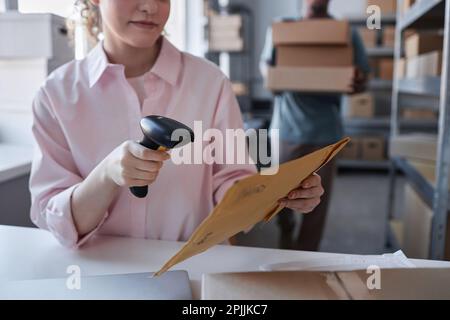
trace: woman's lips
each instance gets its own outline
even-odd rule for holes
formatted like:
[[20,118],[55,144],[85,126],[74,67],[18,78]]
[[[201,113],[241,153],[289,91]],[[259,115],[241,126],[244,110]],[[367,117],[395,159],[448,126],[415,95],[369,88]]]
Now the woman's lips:
[[143,29],[152,30],[157,28],[158,26],[158,24],[152,22],[142,21],[132,21],[129,23],[135,26]]

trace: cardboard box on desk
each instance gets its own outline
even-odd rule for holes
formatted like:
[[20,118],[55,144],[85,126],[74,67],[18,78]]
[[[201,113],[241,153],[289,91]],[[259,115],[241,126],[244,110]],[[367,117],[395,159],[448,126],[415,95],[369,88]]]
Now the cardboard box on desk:
[[415,33],[405,38],[405,55],[407,59],[419,56],[419,55],[427,53],[434,51],[443,51],[443,36],[436,33]]
[[381,269],[380,289],[369,289],[368,283],[372,283],[370,277],[374,275],[366,270],[347,272],[322,272],[300,271],[232,273],[224,274],[212,274],[204,275],[202,281],[202,300],[209,300],[377,300],[450,299],[450,292],[448,288],[450,281],[450,269],[412,269]]
[[338,67],[353,66],[353,48],[349,46],[278,46],[276,49],[276,66],[285,67]]
[[329,19],[306,19],[298,21],[274,23],[272,27],[273,31],[273,43],[275,46],[286,45],[344,45],[342,46],[350,45],[350,27],[348,22]]
[[313,92],[336,93],[350,93],[352,90],[352,83],[354,75],[354,67],[273,67],[269,68],[266,86],[269,89],[273,91],[298,91],[315,93]]

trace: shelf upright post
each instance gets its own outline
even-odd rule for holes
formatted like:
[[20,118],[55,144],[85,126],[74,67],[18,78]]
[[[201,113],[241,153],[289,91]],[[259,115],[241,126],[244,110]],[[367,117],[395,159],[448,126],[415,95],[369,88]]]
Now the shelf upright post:
[[437,158],[436,167],[436,182],[433,205],[433,218],[431,242],[431,259],[440,260],[444,259],[446,238],[447,218],[449,208],[448,204],[449,196],[449,185],[448,181],[449,177],[450,161],[450,75],[449,68],[450,40],[450,0],[447,0],[445,4],[445,20],[444,43],[441,84],[440,111]]
[[[391,113],[390,135],[391,141],[400,133],[399,119],[400,115],[399,96],[399,77],[397,65],[402,56],[402,38],[403,32],[400,21],[401,21],[401,9],[403,4],[403,0],[397,0],[397,22],[395,31],[394,52],[394,76],[392,85],[393,91],[392,90]],[[396,182],[396,177],[397,171],[395,161],[391,159],[389,174],[389,191],[386,223],[385,238],[388,242],[389,236],[390,225],[389,222],[394,216],[394,209]]]

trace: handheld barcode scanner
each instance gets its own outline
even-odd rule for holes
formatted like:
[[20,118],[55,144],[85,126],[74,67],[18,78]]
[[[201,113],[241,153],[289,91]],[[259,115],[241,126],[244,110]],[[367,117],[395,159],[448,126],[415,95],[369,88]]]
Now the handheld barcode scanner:
[[[144,135],[141,145],[152,150],[159,150],[166,151],[177,148],[180,148],[194,141],[194,132],[187,126],[175,120],[160,116],[148,116],[141,120],[140,125]],[[139,198],[145,198],[148,193],[148,186],[142,187],[131,187],[130,189],[133,195]]]

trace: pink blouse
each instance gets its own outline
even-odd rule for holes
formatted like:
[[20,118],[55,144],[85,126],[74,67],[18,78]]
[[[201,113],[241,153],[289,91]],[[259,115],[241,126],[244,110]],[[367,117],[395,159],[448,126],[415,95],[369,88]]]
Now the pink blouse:
[[234,182],[257,172],[254,165],[223,165],[217,164],[177,165],[170,160],[163,167],[156,182],[149,187],[149,195],[144,200],[133,197],[128,188],[123,188],[96,229],[82,239],[77,233],[71,212],[70,201],[73,191],[110,152],[126,140],[141,141],[142,134],[139,124],[141,118],[150,115],[160,115],[175,119],[193,128],[195,121],[202,121],[203,129],[216,128],[225,133],[225,129],[238,129],[243,127],[241,113],[229,81],[216,66],[202,59],[177,50],[167,39],[163,38],[161,52],[153,68],[145,76],[146,97],[141,108],[137,95],[125,78],[124,66],[109,63],[101,42],[84,60],[71,62],[52,73],[37,94],[33,104],[33,133],[37,143],[31,172],[30,187],[32,198],[31,219],[39,227],[50,231],[66,247],[79,247],[94,234],[122,236],[177,241],[186,241],[195,229],[208,215]]

